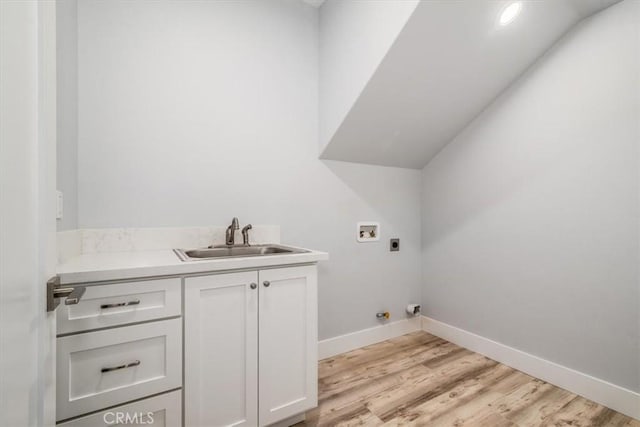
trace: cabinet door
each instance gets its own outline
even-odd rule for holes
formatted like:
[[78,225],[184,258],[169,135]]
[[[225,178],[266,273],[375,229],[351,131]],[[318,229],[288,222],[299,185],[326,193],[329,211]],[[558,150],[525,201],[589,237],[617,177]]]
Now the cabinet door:
[[258,332],[258,288],[250,286],[257,283],[257,272],[242,272],[189,278],[185,279],[184,309],[185,365],[184,402],[186,426],[257,426]]
[[260,402],[259,415],[260,425],[265,426],[300,413],[317,406],[317,274],[315,265],[264,270],[259,271],[260,286],[259,299],[259,398]]

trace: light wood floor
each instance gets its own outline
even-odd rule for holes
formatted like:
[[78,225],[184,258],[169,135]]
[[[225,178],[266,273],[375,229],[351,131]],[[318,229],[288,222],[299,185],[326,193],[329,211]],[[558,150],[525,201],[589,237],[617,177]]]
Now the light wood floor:
[[321,361],[319,365],[319,407],[307,413],[306,426],[347,426],[354,425],[377,426],[464,426],[485,427],[520,426],[613,426],[640,427],[639,422],[588,400],[424,332],[416,332]]

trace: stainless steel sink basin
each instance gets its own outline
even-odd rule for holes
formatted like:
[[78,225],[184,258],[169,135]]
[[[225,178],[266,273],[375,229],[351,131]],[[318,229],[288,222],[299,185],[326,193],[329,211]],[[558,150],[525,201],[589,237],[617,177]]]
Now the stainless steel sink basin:
[[304,250],[280,245],[269,244],[269,245],[236,246],[205,248],[189,250],[173,249],[177,256],[183,261],[191,261],[237,257],[248,257],[272,255],[279,254],[277,255],[303,253],[308,251]]

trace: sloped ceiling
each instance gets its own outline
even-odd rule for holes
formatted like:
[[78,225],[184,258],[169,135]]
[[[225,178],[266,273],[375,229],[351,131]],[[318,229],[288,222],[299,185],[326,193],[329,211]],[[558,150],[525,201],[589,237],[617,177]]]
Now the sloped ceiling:
[[498,22],[502,11],[514,1],[477,0],[457,1],[421,1],[338,127],[325,146],[320,158],[380,165],[420,169],[467,124],[573,26],[586,17],[620,0],[554,0],[522,1],[521,13],[509,24],[503,27]]

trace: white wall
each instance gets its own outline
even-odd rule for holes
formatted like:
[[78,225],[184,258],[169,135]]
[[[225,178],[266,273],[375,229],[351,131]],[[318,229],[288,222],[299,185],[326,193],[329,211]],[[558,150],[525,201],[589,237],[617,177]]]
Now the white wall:
[[67,230],[77,228],[77,214],[78,210],[77,193],[77,173],[78,167],[77,148],[77,120],[78,116],[77,105],[77,80],[78,76],[77,53],[77,0],[56,0],[56,20],[58,25],[56,33],[57,77],[58,94],[57,99],[57,188],[63,192],[64,199],[63,212],[63,218],[57,222],[57,230]]
[[327,144],[342,122],[418,4],[419,0],[391,0],[359,1],[327,0],[320,9],[320,37],[319,41],[320,55],[320,142],[321,150]]
[[560,43],[475,120],[424,168],[422,216],[423,244],[423,300],[425,315],[635,391],[640,391],[639,199],[640,83],[640,2],[627,0],[588,19],[562,39]]
[[[420,171],[318,161],[318,11],[298,0],[226,2],[83,1],[78,4],[79,124],[79,227],[226,225],[236,215],[244,223],[282,225],[282,242],[329,251],[331,260],[320,265],[319,290],[320,339],[326,338],[377,325],[376,310],[389,309],[395,321],[404,317],[403,306],[420,298]],[[380,220],[383,237],[379,243],[357,244],[354,233],[357,220]],[[388,252],[388,238],[401,237],[401,252]]]

